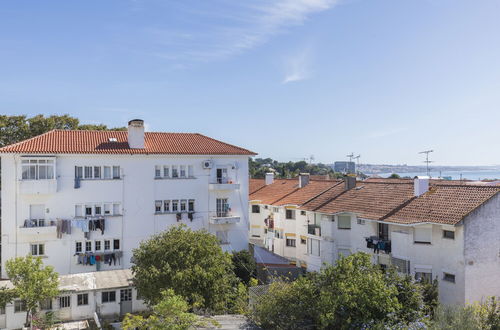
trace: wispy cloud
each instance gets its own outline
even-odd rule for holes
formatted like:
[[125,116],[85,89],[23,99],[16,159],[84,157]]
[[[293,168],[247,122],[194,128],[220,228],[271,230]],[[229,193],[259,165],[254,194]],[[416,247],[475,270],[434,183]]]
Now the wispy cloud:
[[181,21],[174,29],[166,23],[158,23],[143,29],[147,41],[152,41],[155,46],[151,50],[154,55],[170,60],[210,61],[224,59],[237,55],[266,43],[273,37],[286,31],[291,27],[303,24],[314,14],[333,8],[340,0],[258,0],[243,2],[220,0],[208,2],[197,2],[190,7],[190,0],[182,0],[186,2],[168,2],[171,8],[162,8],[166,10],[174,10]]
[[285,75],[283,79],[282,83],[286,84],[287,83],[296,82],[310,78],[311,74],[311,48],[307,47],[298,52],[294,54],[289,58],[285,62]]

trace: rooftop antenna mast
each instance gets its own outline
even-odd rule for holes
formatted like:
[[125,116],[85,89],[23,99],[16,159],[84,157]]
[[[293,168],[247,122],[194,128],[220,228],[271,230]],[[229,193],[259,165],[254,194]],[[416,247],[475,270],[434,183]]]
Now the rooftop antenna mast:
[[352,162],[352,160],[354,157],[354,153],[352,153],[346,156],[347,157],[348,157],[350,162]]
[[357,169],[358,174],[359,172],[359,163],[360,155],[358,155],[352,158],[355,159],[357,163],[356,167]]
[[420,154],[426,154],[426,160],[423,162],[426,163],[427,175],[428,176],[430,177],[430,171],[429,164],[433,162],[429,160],[429,154],[433,152],[433,150],[428,150],[424,151],[418,153]]

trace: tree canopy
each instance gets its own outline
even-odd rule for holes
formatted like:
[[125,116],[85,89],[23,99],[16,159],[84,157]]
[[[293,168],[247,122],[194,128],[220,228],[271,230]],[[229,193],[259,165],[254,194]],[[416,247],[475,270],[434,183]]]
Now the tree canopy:
[[234,268],[235,275],[247,286],[249,285],[252,278],[256,278],[257,269],[256,267],[256,263],[253,257],[250,252],[246,250],[241,250],[243,251],[234,252],[231,257],[232,257],[232,261]]
[[344,176],[340,173],[335,173],[330,166],[323,164],[310,164],[305,161],[291,162],[279,162],[270,158],[258,158],[249,160],[249,167],[250,177],[255,178],[264,178],[267,172],[273,171],[278,178],[289,178],[297,176],[300,173],[309,173],[312,175],[327,175],[331,178],[336,178]]
[[11,259],[6,262],[6,271],[9,278],[15,288],[15,296],[19,298],[26,303],[27,310],[26,319],[26,325],[29,325],[29,317],[35,315],[41,301],[48,299],[52,299],[59,294],[58,283],[58,275],[54,270],[52,266],[43,266],[41,258],[28,255],[28,256]]
[[229,310],[238,293],[238,280],[234,274],[230,255],[222,251],[217,238],[205,230],[194,231],[182,225],[173,227],[166,231],[152,237],[148,240],[142,242],[138,248],[133,251],[134,264],[132,268],[134,275],[134,283],[139,293],[149,305],[154,305],[160,302],[162,298],[161,291],[171,289],[177,294],[187,299],[188,304],[196,308],[200,308],[216,312],[221,312]]
[[[0,147],[19,142],[24,140],[44,133],[54,129],[69,130],[106,130],[110,128],[103,124],[81,124],[78,118],[72,117],[68,114],[62,115],[53,115],[46,117],[41,114],[30,117],[24,115],[12,116],[0,115]],[[111,128],[111,130],[125,130],[125,127],[120,127],[118,128]]]

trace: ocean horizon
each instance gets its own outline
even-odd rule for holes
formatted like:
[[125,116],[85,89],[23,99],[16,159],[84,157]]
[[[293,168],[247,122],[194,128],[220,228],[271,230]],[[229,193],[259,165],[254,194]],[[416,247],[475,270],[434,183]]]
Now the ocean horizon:
[[[446,178],[454,180],[466,179],[467,180],[500,180],[500,171],[432,171],[431,169],[430,173],[432,178]],[[419,172],[393,172],[402,177],[407,177],[424,176],[428,174],[424,171]],[[377,175],[384,178],[388,177],[394,173],[374,173],[366,175]]]

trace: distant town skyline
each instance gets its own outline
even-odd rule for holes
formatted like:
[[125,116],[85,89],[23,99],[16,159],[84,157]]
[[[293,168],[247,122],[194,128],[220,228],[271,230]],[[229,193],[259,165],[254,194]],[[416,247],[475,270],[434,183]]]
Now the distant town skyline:
[[69,2],[61,1],[40,2],[20,0],[1,2],[0,10],[0,114],[71,114],[86,123],[103,123],[109,126],[125,126],[128,119],[143,118],[149,131],[197,132],[259,152],[257,157],[296,161],[314,154],[316,162],[329,163],[347,159],[349,153],[361,154],[361,163],[421,165],[424,158],[418,151],[434,149],[431,159],[438,165],[500,165],[500,152],[495,148],[500,138],[500,33],[500,2],[492,0],[477,1],[455,0],[274,0],[239,1],[147,0]]

